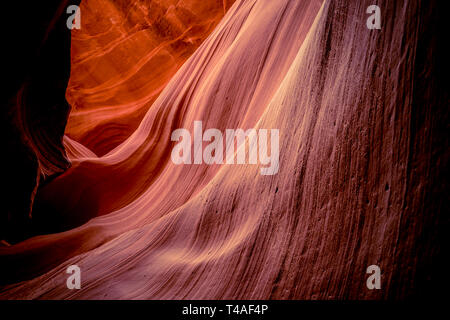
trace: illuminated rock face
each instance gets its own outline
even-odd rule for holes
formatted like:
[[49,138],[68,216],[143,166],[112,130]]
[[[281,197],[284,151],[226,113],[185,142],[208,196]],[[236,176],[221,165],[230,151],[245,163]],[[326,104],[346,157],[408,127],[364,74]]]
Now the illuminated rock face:
[[82,29],[73,31],[72,44],[72,69],[70,81],[67,90],[67,98],[72,108],[66,129],[66,134],[98,155],[103,155],[128,138],[137,127],[145,114],[169,80],[214,28],[234,1],[223,2],[214,0],[164,1],[157,0],[132,1],[91,0],[82,2],[80,9],[82,13]]
[[[388,0],[379,4],[385,14],[381,30],[368,30],[365,21],[370,1],[247,1],[235,2],[211,34],[174,75],[150,107],[131,136],[105,156],[98,157],[84,145],[69,137],[64,140],[73,166],[40,190],[36,200],[35,212],[42,225],[51,224],[68,231],[29,239],[14,246],[0,249],[2,283],[27,281],[0,289],[0,298],[133,299],[373,299],[431,295],[430,287],[441,280],[434,278],[443,252],[441,225],[449,224],[444,215],[444,175],[448,163],[447,136],[443,134],[448,122],[446,100],[433,73],[442,66],[436,51],[439,35],[437,22],[441,11],[436,2],[420,12],[418,1],[406,1],[400,5]],[[170,136],[175,129],[184,128],[191,132],[194,121],[202,121],[204,128],[279,129],[279,170],[274,176],[259,175],[259,167],[246,164],[236,166],[176,165],[169,159],[173,145]],[[77,264],[83,272],[82,290],[69,290],[65,287],[67,266]],[[366,268],[371,265],[380,266],[382,273],[381,290],[368,290]],[[423,23],[416,25],[418,15]]]

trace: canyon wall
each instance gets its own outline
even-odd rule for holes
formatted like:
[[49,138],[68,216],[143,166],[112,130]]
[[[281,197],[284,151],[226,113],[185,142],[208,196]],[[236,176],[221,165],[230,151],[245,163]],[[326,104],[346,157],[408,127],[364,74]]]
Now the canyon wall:
[[[97,155],[84,145],[66,137],[66,147],[71,156],[72,167],[44,186],[37,194],[35,209],[40,230],[64,231],[35,237],[8,247],[0,247],[0,299],[376,299],[437,297],[437,289],[445,287],[441,264],[447,245],[443,235],[447,226],[445,173],[448,166],[448,96],[439,78],[444,65],[441,3],[420,1],[378,1],[382,13],[382,30],[368,30],[366,25],[368,1],[288,1],[237,0],[214,30],[173,76],[148,110],[131,136],[103,156]],[[173,144],[169,137],[177,127],[192,130],[194,120],[201,120],[206,128],[278,129],[280,133],[280,163],[277,175],[263,176],[256,165],[175,165],[169,160]],[[65,268],[76,263],[83,272],[82,290],[67,290]],[[376,264],[382,269],[382,290],[368,290],[366,286],[366,267]]]

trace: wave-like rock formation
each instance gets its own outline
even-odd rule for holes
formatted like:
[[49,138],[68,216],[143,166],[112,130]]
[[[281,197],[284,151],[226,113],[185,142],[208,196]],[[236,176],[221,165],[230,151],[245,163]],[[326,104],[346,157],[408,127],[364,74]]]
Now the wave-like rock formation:
[[[299,49],[320,6],[318,2],[299,4],[279,3],[268,4],[250,2],[237,5],[234,9],[235,15],[230,15],[212,35],[181,69],[151,107],[139,127],[129,139],[103,157],[73,159],[72,168],[43,188],[35,201],[34,216],[36,223],[49,232],[78,226],[93,217],[106,214],[123,208],[139,198],[146,199],[154,209],[149,220],[147,216],[142,217],[147,222],[162,216],[186,202],[207,185],[218,170],[219,166],[175,166],[170,159],[172,145],[170,138],[172,131],[180,127],[192,128],[193,120],[201,120],[208,127],[224,130],[228,128],[253,128],[285,75]],[[76,154],[87,150],[71,144],[70,149]],[[217,111],[211,112],[217,106],[221,106]],[[284,32],[279,32],[279,28],[284,28]],[[67,145],[72,140],[66,139]],[[312,5],[315,9],[308,10]]]
[[[40,225],[67,231],[34,237],[9,247],[0,247],[1,299],[363,299],[402,298],[431,293],[443,250],[440,228],[449,223],[444,215],[444,176],[448,163],[447,136],[442,134],[447,127],[446,100],[434,75],[440,66],[436,38],[440,11],[437,2],[425,7],[424,1],[380,2],[383,19],[382,30],[368,30],[366,25],[368,1],[290,1],[237,0],[214,30],[174,75],[150,107],[131,136],[101,157],[74,137],[65,137],[65,146],[73,166],[38,190],[34,210]],[[280,129],[280,158],[278,174],[263,176],[255,165],[174,165],[171,160],[171,133],[178,128],[192,129],[195,120],[203,122],[204,128]],[[134,70],[125,70],[122,84],[115,83],[118,100],[128,104],[139,103],[141,96],[128,95],[132,81],[126,76]],[[82,290],[67,290],[65,269],[74,263],[82,269]],[[366,267],[378,264],[382,271],[382,290],[368,290],[366,286]],[[73,81],[83,82],[84,70],[72,69]],[[78,87],[69,86],[73,97]],[[144,70],[138,77],[147,77]]]
[[98,155],[104,155],[130,136],[137,127],[150,106],[174,74],[214,28],[234,1],[216,1],[192,0],[188,1],[168,0],[129,1],[94,0],[82,2],[80,9],[82,13],[82,26],[80,30],[74,30],[72,38],[72,57],[71,76],[67,91],[67,98],[72,108],[66,129],[66,135],[82,144]]

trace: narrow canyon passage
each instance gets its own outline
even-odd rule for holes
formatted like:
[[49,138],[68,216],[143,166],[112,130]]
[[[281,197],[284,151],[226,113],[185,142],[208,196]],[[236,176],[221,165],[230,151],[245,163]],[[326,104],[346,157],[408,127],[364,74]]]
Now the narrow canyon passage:
[[[421,10],[423,1],[379,2],[383,15],[382,30],[369,30],[366,25],[368,1],[321,0],[299,1],[283,0],[189,1],[140,1],[136,2],[97,0],[80,4],[87,16],[85,30],[72,32],[71,74],[65,95],[72,108],[63,141],[70,168],[42,184],[34,198],[33,223],[43,234],[9,246],[0,246],[0,299],[380,299],[414,297],[432,293],[443,249],[441,228],[449,223],[444,214],[444,176],[448,163],[447,137],[441,134],[449,121],[446,112],[448,100],[432,73],[440,68],[438,21],[440,8],[436,1],[426,10]],[[175,164],[170,157],[175,144],[171,134],[180,127],[194,133],[194,123],[201,121],[204,130],[250,129],[279,131],[279,161],[276,173],[262,176],[260,167],[247,162],[239,164]],[[378,265],[383,271],[383,290],[367,290],[365,272],[368,265]],[[83,275],[82,290],[66,290],[66,270],[69,265],[79,265]],[[103,5],[111,21],[97,24],[95,5]]]

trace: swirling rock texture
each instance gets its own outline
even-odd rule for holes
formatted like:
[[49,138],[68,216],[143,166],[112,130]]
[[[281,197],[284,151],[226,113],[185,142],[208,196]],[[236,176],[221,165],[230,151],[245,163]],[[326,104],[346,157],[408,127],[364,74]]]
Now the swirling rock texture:
[[128,1],[94,0],[82,2],[80,9],[83,14],[83,27],[79,30],[74,30],[72,38],[72,55],[71,76],[67,91],[67,98],[72,108],[66,128],[66,135],[100,156],[105,154],[129,137],[137,127],[151,105],[173,75],[214,28],[234,1],[217,1],[191,0],[187,1],[165,0]]
[[[381,30],[368,30],[366,24],[368,1],[289,1],[237,0],[212,32],[173,76],[162,75],[161,85],[170,80],[142,117],[127,114],[154,99],[154,87],[143,80],[155,78],[152,70],[135,71],[137,60],[151,57],[132,39],[138,36],[132,24],[106,28],[101,36],[94,34],[96,47],[78,47],[68,88],[68,100],[78,104],[69,130],[81,130],[85,126],[89,136],[100,130],[100,141],[109,135],[100,129],[106,122],[140,123],[128,138],[122,133],[103,151],[68,134],[64,143],[72,167],[39,188],[33,209],[39,231],[66,231],[37,236],[0,250],[2,283],[0,299],[373,299],[433,296],[433,291],[441,282],[441,262],[446,246],[443,235],[449,219],[444,215],[448,146],[448,96],[436,76],[444,65],[440,48],[442,13],[439,3],[420,1],[379,1],[383,19]],[[280,161],[277,175],[261,176],[257,165],[174,165],[170,159],[172,131],[178,128],[192,129],[194,120],[202,120],[204,128],[271,128],[280,130]],[[128,50],[131,59],[103,79],[87,71],[94,66],[80,62],[84,59],[115,59]],[[76,263],[83,273],[82,290],[67,290],[65,269]],[[365,269],[374,263],[382,269],[382,290],[367,290]],[[116,53],[105,54],[115,46],[111,41],[99,45],[100,38],[116,31],[129,41]],[[137,13],[119,5],[108,7],[113,17]],[[76,113],[85,108],[92,111],[86,124]],[[78,42],[89,36],[73,33]]]

